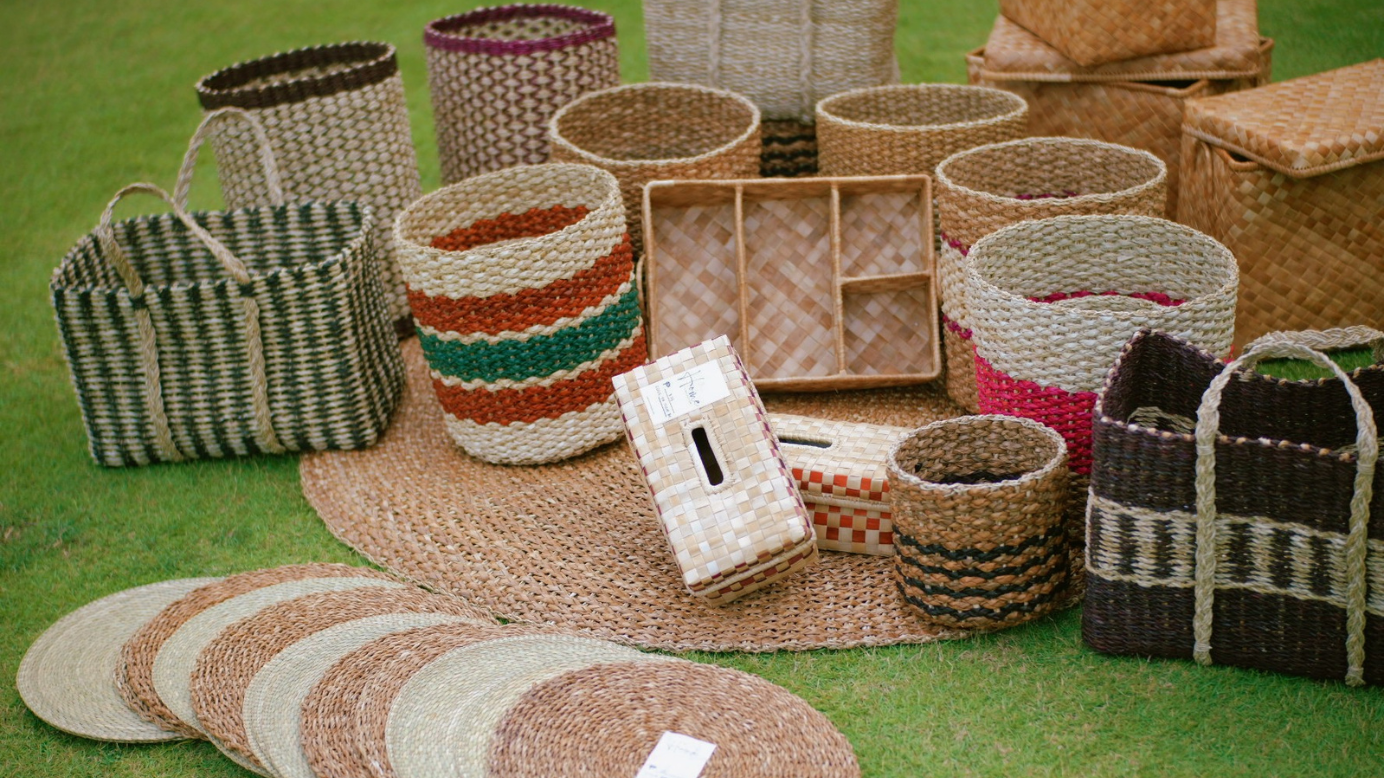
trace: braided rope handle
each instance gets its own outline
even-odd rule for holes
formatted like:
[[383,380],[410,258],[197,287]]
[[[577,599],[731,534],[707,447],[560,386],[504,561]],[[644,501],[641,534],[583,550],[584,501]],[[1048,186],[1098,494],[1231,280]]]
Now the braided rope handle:
[[1251,350],[1257,345],[1272,343],[1297,343],[1319,351],[1324,351],[1357,347],[1371,347],[1376,361],[1384,361],[1384,332],[1368,326],[1353,326],[1323,330],[1283,331],[1270,332],[1253,341],[1247,346],[1247,350]]
[[154,195],[170,206],[172,212],[221,264],[235,281],[242,285],[250,283],[252,279],[244,263],[224,245],[199,224],[165,190],[151,183],[136,183],[127,186],[118,191],[105,207],[95,232],[108,261],[112,264],[131,293],[137,298],[143,296],[145,287],[142,279],[115,238],[112,223],[114,208],[128,195],[139,193]]
[[237,107],[222,107],[206,114],[191,138],[177,177],[172,198],[179,208],[186,209],[196,163],[200,149],[215,127],[232,119],[239,119],[249,126],[254,136],[267,190],[268,204],[281,206],[285,202],[281,175],[269,137],[261,122],[252,113]]
[[1347,628],[1346,649],[1348,665],[1346,684],[1354,686],[1363,685],[1365,611],[1367,594],[1367,532],[1378,451],[1377,428],[1372,410],[1358,387],[1341,367],[1320,351],[1287,337],[1256,340],[1243,355],[1226,366],[1208,387],[1199,406],[1195,431],[1196,451],[1196,495],[1197,527],[1195,556],[1194,659],[1201,665],[1211,664],[1210,655],[1217,556],[1216,539],[1215,444],[1220,424],[1220,407],[1223,391],[1238,370],[1248,370],[1263,359],[1284,358],[1304,359],[1333,372],[1346,388],[1357,419],[1357,467],[1344,552],[1345,562]]

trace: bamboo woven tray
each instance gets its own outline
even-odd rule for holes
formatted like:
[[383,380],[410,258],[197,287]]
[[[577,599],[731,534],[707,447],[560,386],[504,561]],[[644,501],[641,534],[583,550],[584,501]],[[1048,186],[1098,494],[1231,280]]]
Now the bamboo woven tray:
[[724,334],[729,336],[759,390],[797,391],[868,388],[922,383],[940,375],[930,177],[923,175],[848,178],[652,182],[645,188],[643,204],[649,350],[651,360]]

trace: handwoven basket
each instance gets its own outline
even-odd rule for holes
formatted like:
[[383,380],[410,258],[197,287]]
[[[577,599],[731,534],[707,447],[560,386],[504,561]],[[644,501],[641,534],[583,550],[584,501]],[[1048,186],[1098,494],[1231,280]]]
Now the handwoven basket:
[[[349,202],[314,202],[192,214],[157,186],[136,183],[121,190],[107,206],[95,231],[81,239],[53,273],[49,289],[94,460],[105,466],[125,466],[191,459],[329,448],[352,449],[372,445],[383,431],[403,388],[402,361],[385,306],[371,209]],[[153,194],[169,203],[172,213],[111,222],[113,208],[123,197],[135,193]],[[196,151],[205,132],[227,115],[225,111],[209,114],[195,136],[180,178],[179,193],[185,193]],[[273,165],[264,172],[272,201],[282,202]]]
[[644,363],[646,350],[631,250],[617,182],[609,173],[584,165],[548,164],[512,168],[472,178],[421,198],[401,215],[394,225],[412,311],[452,439],[472,456],[501,464],[533,464],[571,457],[619,438],[623,430],[610,379]]
[[859,89],[825,98],[815,106],[820,170],[824,176],[849,176],[903,174],[932,174],[938,164],[952,153],[982,145],[1016,139],[1025,135],[1028,108],[1023,99],[997,89],[947,84],[911,84]]
[[938,257],[938,273],[942,292],[943,336],[946,340],[946,386],[951,398],[973,413],[978,410],[973,353],[965,297],[965,257],[974,243],[988,233],[1017,222],[1063,215],[1108,214],[1162,215],[1165,206],[1167,170],[1165,164],[1151,153],[1097,141],[1062,138],[1030,138],[976,148],[950,156],[937,167],[936,176],[941,248]]
[[[205,111],[232,105],[252,112],[266,128],[282,173],[284,193],[290,201],[352,199],[371,206],[380,225],[391,224],[396,213],[423,193],[394,46],[385,43],[354,42],[300,49],[234,65],[202,78],[195,88]],[[244,127],[224,124],[213,140],[224,201],[230,209],[266,204],[268,192],[255,159],[258,147]],[[409,311],[391,237],[386,227],[380,233],[385,285],[394,321],[406,329]]]
[[1236,322],[1237,345],[1271,331],[1384,322],[1384,193],[1384,59],[1239,93],[1189,102],[1184,130],[1181,221],[1224,241],[1240,261],[1242,273],[1241,301]]
[[1151,3],[1144,0],[1000,0],[1001,12],[1080,65],[1091,66],[1153,54],[1178,52],[1214,46],[1216,40],[1217,0],[1161,0]]
[[731,90],[749,97],[760,109],[766,119],[812,122],[814,104],[823,97],[852,89],[897,83],[900,78],[893,45],[898,13],[898,0],[643,0],[643,10],[651,80],[694,84]]
[[[1083,636],[1088,646],[1105,653],[1180,658],[1362,683],[1384,684],[1379,615],[1384,608],[1378,526],[1384,511],[1384,472],[1377,467],[1377,420],[1384,407],[1384,334],[1362,326],[1322,332],[1274,333],[1249,346],[1242,357],[1229,365],[1184,340],[1156,332],[1141,332],[1127,345],[1111,372],[1095,410],[1095,465],[1091,476],[1087,599],[1083,614]],[[1334,374],[1332,378],[1294,381],[1262,375],[1251,368],[1263,358],[1307,359]],[[1376,364],[1346,374],[1321,351],[1373,344]]]
[[926,618],[943,624],[978,629],[1002,628],[1031,620],[1052,610],[1068,583],[1069,563],[1063,517],[1067,496],[1066,444],[1055,431],[1027,419],[998,416],[972,416],[935,422],[908,435],[892,449],[887,464],[896,547],[895,577],[904,600]]
[[1238,279],[1236,260],[1222,244],[1185,226],[1149,216],[1058,216],[1011,225],[980,239],[969,253],[965,292],[975,345],[979,409],[983,412],[1028,417],[1056,429],[1067,441],[1073,477],[1070,532],[1078,538],[1087,476],[1090,471],[1091,409],[1106,374],[1128,339],[1141,328],[1155,328],[1187,338],[1221,355],[1231,346]]
[[618,180],[631,226],[630,232],[636,252],[642,252],[641,200],[643,184],[656,179],[729,179],[758,177],[761,149],[759,108],[742,96],[723,90],[679,84],[641,83],[588,93],[559,109],[548,124],[553,161],[586,163],[612,172]]
[[549,142],[546,134],[548,120],[558,108],[587,92],[619,85],[619,63],[614,20],[607,14],[572,6],[519,4],[480,9],[430,22],[424,32],[435,127],[443,184],[450,184],[469,177],[520,164],[538,164],[549,160]]

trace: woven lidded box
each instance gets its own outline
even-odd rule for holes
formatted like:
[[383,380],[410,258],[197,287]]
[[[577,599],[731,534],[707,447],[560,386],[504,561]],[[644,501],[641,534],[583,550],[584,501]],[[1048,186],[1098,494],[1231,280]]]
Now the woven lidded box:
[[889,490],[886,463],[890,451],[909,430],[902,427],[837,421],[787,414],[769,414],[769,421],[810,516],[820,549],[888,556],[894,553],[893,527],[888,497]]
[[1216,45],[1216,0],[1057,0],[1000,0],[1001,12],[1080,65],[1091,66],[1153,54],[1181,52]]
[[1224,242],[1241,262],[1241,301],[1236,322],[1236,340],[1240,345],[1270,331],[1384,322],[1384,154],[1384,58],[1240,93],[1189,102],[1185,119],[1180,219]]
[[811,523],[767,420],[763,406],[729,340],[723,336],[666,356],[613,379],[629,442],[648,481],[658,515],[689,591],[715,604],[726,603],[814,563],[818,554]]

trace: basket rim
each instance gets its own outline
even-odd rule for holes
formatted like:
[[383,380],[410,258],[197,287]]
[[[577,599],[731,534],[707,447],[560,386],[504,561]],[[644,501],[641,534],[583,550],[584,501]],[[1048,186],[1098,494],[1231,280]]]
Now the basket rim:
[[[503,6],[482,8],[433,20],[425,26],[424,43],[431,48],[450,51],[505,56],[518,56],[561,49],[612,37],[616,34],[614,18],[608,14],[575,6],[551,4],[513,4]],[[556,18],[587,23],[586,29],[549,37],[506,40],[456,34],[460,29],[475,24],[521,18],[529,19]]]
[[[653,165],[692,164],[717,157],[733,150],[746,142],[761,131],[762,115],[758,106],[745,96],[729,90],[692,84],[650,81],[624,85],[586,93],[558,109],[549,120],[547,136],[552,144],[561,144],[564,149],[578,156],[591,165],[603,168],[642,169]],[[647,159],[614,159],[594,153],[573,143],[562,135],[559,125],[566,116],[591,101],[608,95],[640,91],[693,92],[716,97],[739,105],[749,110],[749,123],[742,132],[728,142],[700,154],[691,156]]]
[[[229,106],[253,109],[300,102],[315,97],[324,97],[378,83],[398,73],[397,52],[391,43],[371,41],[352,41],[296,49],[240,62],[203,77],[195,84],[199,99],[205,110]],[[325,64],[348,64],[344,70],[328,74],[293,77],[274,84],[252,86],[249,82],[266,76],[288,74]]]
[[[907,434],[891,447],[886,461],[891,487],[890,494],[899,494],[891,485],[901,481],[912,487],[931,492],[957,493],[961,492],[976,493],[992,492],[1038,481],[1051,476],[1058,468],[1065,468],[1068,461],[1068,447],[1066,441],[1056,430],[1026,417],[997,414],[978,414],[945,419],[930,423]],[[977,422],[996,423],[1022,428],[1025,432],[1038,434],[1056,446],[1054,452],[1038,467],[1025,472],[1017,478],[971,484],[957,483],[949,484],[928,480],[906,470],[899,465],[899,455],[902,448],[919,437],[951,428],[974,426]]]
[[[924,84],[896,84],[854,89],[828,96],[819,100],[815,107],[815,117],[818,124],[828,122],[851,128],[883,132],[902,133],[970,128],[998,124],[1024,117],[1028,111],[1028,104],[1023,98],[1011,92],[991,87],[973,85],[928,83]],[[1008,111],[967,121],[924,124],[894,124],[851,119],[832,112],[833,103],[873,93],[887,93],[924,92],[928,91],[986,93],[1011,106]]]
[[990,144],[961,151],[946,158],[936,168],[933,175],[940,188],[948,188],[972,197],[1016,208],[1036,208],[1040,202],[1046,208],[1054,207],[1052,202],[1001,195],[959,184],[947,174],[947,166],[964,158],[981,156],[1027,146],[1068,146],[1107,150],[1142,159],[1153,164],[1157,172],[1155,176],[1132,186],[1109,192],[1095,192],[1062,198],[1063,203],[1085,204],[1139,195],[1166,183],[1168,172],[1167,164],[1149,151],[1100,140],[1054,136],[1037,136]]

